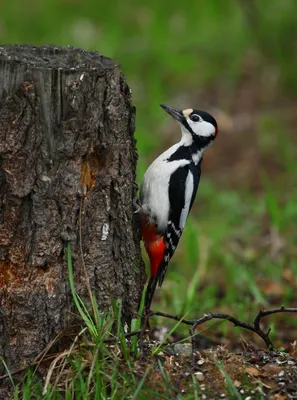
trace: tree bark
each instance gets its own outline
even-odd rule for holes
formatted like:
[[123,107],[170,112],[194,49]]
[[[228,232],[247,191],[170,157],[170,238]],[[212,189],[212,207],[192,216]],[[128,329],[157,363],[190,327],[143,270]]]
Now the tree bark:
[[0,47],[0,355],[4,356],[8,367],[13,369],[32,361],[58,333],[70,323],[72,302],[68,281],[65,247],[71,243],[76,286],[79,294],[87,298],[86,282],[82,266],[84,261],[93,292],[96,296],[100,309],[108,307],[112,299],[122,299],[124,315],[129,318],[137,309],[145,278],[143,262],[140,254],[138,224],[133,213],[136,195],[135,174],[137,155],[133,134],[134,128],[135,110],[131,103],[130,91],[117,64],[96,52],[87,52],[77,49],[48,46],[42,47],[9,45]]

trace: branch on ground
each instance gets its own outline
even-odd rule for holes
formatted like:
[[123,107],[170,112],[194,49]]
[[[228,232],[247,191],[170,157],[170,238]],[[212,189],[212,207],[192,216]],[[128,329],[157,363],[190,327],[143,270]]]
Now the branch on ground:
[[[192,365],[195,366],[195,362],[196,348],[194,339],[197,334],[196,329],[204,323],[213,319],[227,320],[234,324],[235,327],[240,327],[250,331],[256,334],[262,338],[269,350],[273,350],[275,348],[269,336],[270,332],[270,327],[266,332],[261,328],[260,323],[262,319],[270,315],[280,313],[297,313],[297,308],[286,308],[283,306],[268,310],[260,310],[256,316],[252,324],[240,320],[228,314],[222,313],[209,313],[198,319],[194,320],[188,320],[181,317],[175,316],[167,313],[150,311],[144,318],[145,322],[140,330],[129,332],[124,335],[126,339],[136,336],[142,337],[148,322],[148,319],[153,316],[159,316],[180,322],[186,325],[191,326],[190,331],[192,339]],[[0,381],[8,378],[12,375],[14,375],[22,372],[30,366],[29,366],[18,369],[11,373],[0,376]],[[118,341],[117,336],[103,340],[105,344],[113,343]],[[55,354],[48,354],[45,358],[43,354],[42,362],[47,361],[57,356]],[[37,356],[36,361],[31,364],[31,367],[40,363]]]
[[265,343],[269,350],[273,350],[275,348],[269,336],[270,330],[265,331],[261,328],[260,323],[263,318],[273,314],[282,313],[297,313],[297,308],[286,308],[282,305],[281,307],[269,310],[260,310],[254,319],[253,324],[247,323],[236,318],[228,314],[222,313],[210,313],[206,314],[202,317],[196,320],[188,320],[175,316],[166,313],[158,312],[150,312],[147,317],[156,316],[160,316],[174,320],[179,321],[184,324],[191,326],[190,332],[192,337],[193,355],[195,352],[195,344],[194,337],[197,335],[196,330],[198,326],[210,320],[215,319],[227,320],[234,324],[234,326],[240,327],[250,331],[260,336]]

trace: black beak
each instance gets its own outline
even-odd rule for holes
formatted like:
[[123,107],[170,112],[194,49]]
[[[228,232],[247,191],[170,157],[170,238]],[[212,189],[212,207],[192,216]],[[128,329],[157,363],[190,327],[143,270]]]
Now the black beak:
[[162,104],[160,104],[161,107],[175,119],[180,122],[182,122],[184,120],[184,116],[182,110],[177,109],[173,107]]

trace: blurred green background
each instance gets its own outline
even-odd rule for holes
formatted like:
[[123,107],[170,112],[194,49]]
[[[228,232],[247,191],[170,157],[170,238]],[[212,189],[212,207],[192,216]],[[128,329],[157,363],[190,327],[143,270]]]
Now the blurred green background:
[[[181,314],[188,312],[193,316],[212,310],[229,312],[244,319],[252,318],[259,307],[296,305],[297,273],[296,248],[297,195],[296,140],[295,128],[297,120],[297,0],[208,0],[184,1],[170,0],[142,2],[134,0],[119,1],[77,0],[11,0],[1,2],[0,23],[1,43],[15,43],[71,45],[97,51],[118,61],[133,92],[133,100],[137,110],[136,138],[139,152],[138,182],[151,161],[179,138],[179,127],[158,105],[163,103],[182,108],[197,108],[207,110],[216,117],[219,125],[219,134],[213,146],[205,155],[201,181],[196,201],[179,246],[169,268],[162,290],[156,295],[154,307],[164,311]],[[282,329],[277,335],[284,345],[296,336],[296,318],[291,316],[281,321]],[[226,342],[234,333],[229,324],[225,323],[206,332],[211,337],[223,334]]]

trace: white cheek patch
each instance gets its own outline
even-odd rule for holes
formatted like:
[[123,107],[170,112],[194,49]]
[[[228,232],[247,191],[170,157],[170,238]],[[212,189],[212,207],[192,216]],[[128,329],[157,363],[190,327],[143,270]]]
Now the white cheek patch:
[[205,137],[214,136],[215,134],[215,127],[210,123],[206,121],[198,122],[193,122],[192,120],[188,119],[187,121],[192,130],[196,135]]

